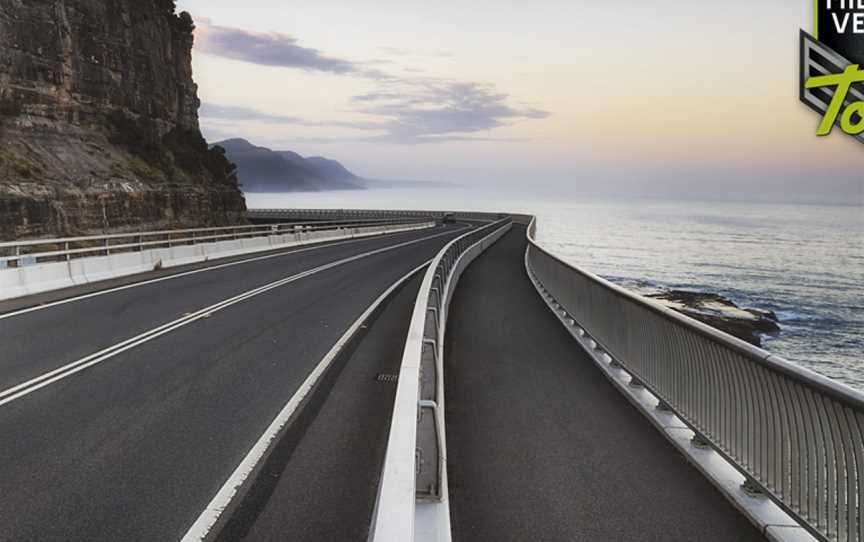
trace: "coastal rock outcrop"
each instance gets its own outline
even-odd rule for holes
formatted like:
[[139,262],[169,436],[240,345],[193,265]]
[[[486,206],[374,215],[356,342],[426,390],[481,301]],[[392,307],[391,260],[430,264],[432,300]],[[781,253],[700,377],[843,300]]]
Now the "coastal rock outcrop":
[[761,346],[761,339],[763,335],[776,333],[781,330],[775,312],[749,308],[740,308],[732,301],[718,294],[676,290],[664,290],[664,291],[647,294],[647,296],[679,312],[732,335],[756,346]]
[[230,224],[242,220],[245,202],[237,184],[235,169],[219,148],[210,149],[199,131],[197,87],[192,78],[191,56],[194,24],[188,13],[176,14],[174,0],[0,0],[0,239],[48,235],[65,235],[126,230]]

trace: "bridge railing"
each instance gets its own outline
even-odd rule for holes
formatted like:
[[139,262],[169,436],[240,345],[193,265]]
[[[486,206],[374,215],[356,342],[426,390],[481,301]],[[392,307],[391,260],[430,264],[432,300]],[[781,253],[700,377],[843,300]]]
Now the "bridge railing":
[[433,218],[440,219],[449,214],[459,219],[491,222],[503,219],[508,215],[497,213],[465,211],[419,210],[387,210],[365,209],[252,209],[247,212],[247,217],[251,220],[276,220],[289,217],[293,219],[314,219],[337,218],[344,219],[353,218]]
[[447,502],[446,449],[444,418],[443,346],[449,303],[461,274],[471,262],[511,228],[512,220],[508,217],[475,229],[448,244],[431,263],[420,288],[411,321],[400,370],[385,461],[369,540],[376,542],[413,542],[417,501],[439,507],[428,515],[433,522],[441,522],[438,532],[449,534],[449,510]]
[[529,272],[566,315],[566,321],[588,335],[596,344],[660,400],[659,408],[671,409],[694,433],[697,440],[712,447],[744,475],[747,486],[765,493],[818,539],[846,542],[864,541],[864,394],[812,372],[676,312],[559,259],[535,243],[536,219],[529,227],[526,263]]
[[17,267],[49,261],[67,261],[77,258],[139,251],[156,248],[167,248],[205,243],[298,233],[328,231],[368,226],[406,224],[424,221],[420,218],[395,217],[382,219],[361,219],[306,222],[291,222],[263,225],[252,225],[139,232],[5,242],[0,243],[0,267]]

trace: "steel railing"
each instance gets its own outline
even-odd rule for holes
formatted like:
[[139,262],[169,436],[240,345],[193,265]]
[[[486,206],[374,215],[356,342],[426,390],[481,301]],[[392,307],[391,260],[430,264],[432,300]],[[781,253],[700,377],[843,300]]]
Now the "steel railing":
[[420,288],[411,321],[402,360],[386,455],[370,537],[373,542],[409,542],[413,540],[416,501],[439,502],[446,496],[446,439],[444,430],[443,343],[449,303],[461,274],[473,260],[510,229],[512,221],[509,217],[475,229],[446,245],[431,263]]
[[178,246],[290,234],[338,230],[360,227],[408,224],[424,222],[418,218],[388,218],[390,219],[343,220],[270,224],[170,230],[146,232],[135,232],[101,235],[5,242],[0,243],[0,267],[17,267],[23,264],[32,265],[40,262],[69,260],[76,258],[139,251],[157,248],[168,248]]
[[864,394],[807,370],[620,287],[557,258],[535,242],[536,219],[529,226],[526,265],[536,281],[568,315],[568,322],[583,329],[596,344],[660,400],[659,408],[669,408],[694,431],[696,440],[712,447],[744,475],[747,487],[763,492],[819,539],[848,542],[864,540]]
[[379,218],[434,218],[439,219],[448,213],[459,219],[491,222],[503,219],[509,215],[498,213],[463,211],[419,210],[385,210],[363,209],[254,209],[247,211],[247,217],[252,220],[276,220],[286,217],[305,219],[334,218],[338,217],[344,219],[354,217]]

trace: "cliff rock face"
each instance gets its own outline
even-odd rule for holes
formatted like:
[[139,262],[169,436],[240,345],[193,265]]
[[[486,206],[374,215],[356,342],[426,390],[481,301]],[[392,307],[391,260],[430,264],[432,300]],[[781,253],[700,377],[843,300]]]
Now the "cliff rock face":
[[0,0],[0,238],[226,224],[239,222],[246,207],[233,168],[219,148],[210,150],[199,131],[197,88],[192,79],[191,58],[193,22],[188,14],[175,14],[174,0]]

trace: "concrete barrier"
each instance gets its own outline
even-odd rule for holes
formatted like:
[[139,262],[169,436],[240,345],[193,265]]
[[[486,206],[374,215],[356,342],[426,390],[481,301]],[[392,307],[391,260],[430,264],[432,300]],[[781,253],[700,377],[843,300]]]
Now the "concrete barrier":
[[509,221],[504,220],[474,230],[452,241],[440,251],[429,267],[420,287],[411,320],[400,369],[386,452],[368,542],[448,542],[451,538],[447,470],[443,365],[446,322],[449,302],[464,269],[511,228]]
[[0,268],[0,301],[156,270],[175,267],[217,259],[328,241],[351,239],[430,228],[434,226],[434,221],[414,224],[396,224],[389,226],[375,226],[329,230],[298,232],[285,234],[156,249],[77,259],[64,262],[52,262],[17,268]]

